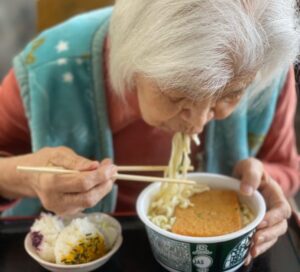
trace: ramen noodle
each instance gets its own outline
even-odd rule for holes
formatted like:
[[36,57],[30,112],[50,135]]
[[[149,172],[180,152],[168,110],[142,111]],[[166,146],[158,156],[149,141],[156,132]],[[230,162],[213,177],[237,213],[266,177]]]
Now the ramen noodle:
[[252,222],[254,218],[254,214],[248,206],[244,203],[240,203],[240,207],[241,213],[242,223],[243,227],[247,225],[251,222]]
[[[199,184],[193,185],[162,183],[159,191],[152,200],[148,214],[151,221],[162,229],[170,230],[175,221],[174,211],[177,206],[184,208],[186,208],[192,205],[189,199],[193,194],[209,190],[208,185]],[[171,178],[186,178],[187,170],[191,163],[189,156],[191,150],[190,149],[191,140],[190,136],[180,133],[176,133],[173,138],[171,156],[165,176]]]
[[[193,207],[193,203],[191,203],[190,198],[195,194],[210,190],[208,186],[200,183],[193,185],[180,184],[162,183],[158,192],[152,199],[149,209],[148,214],[149,219],[156,225],[163,229],[171,231],[173,225],[174,225],[176,218],[174,214],[176,207],[184,208]],[[191,163],[189,156],[190,153],[191,137],[181,133],[176,133],[173,137],[171,155],[168,167],[165,173],[165,177],[180,179],[181,178],[186,178],[187,171]],[[254,216],[249,207],[243,203],[239,203],[242,226],[249,224],[253,220]],[[196,144],[200,144],[199,138],[193,136],[192,138]]]

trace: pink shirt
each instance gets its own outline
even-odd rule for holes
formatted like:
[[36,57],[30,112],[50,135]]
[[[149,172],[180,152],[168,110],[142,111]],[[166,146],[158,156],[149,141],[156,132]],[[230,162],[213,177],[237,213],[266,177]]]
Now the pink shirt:
[[[146,124],[141,117],[136,97],[134,93],[128,94],[126,98],[129,107],[126,110],[120,98],[116,96],[107,83],[107,88],[108,106],[110,123],[113,134],[115,161],[117,165],[166,165],[170,155],[172,135]],[[273,178],[276,179],[283,189],[286,195],[292,195],[296,193],[300,185],[299,166],[299,157],[297,153],[295,141],[294,122],[294,116],[296,105],[296,96],[295,83],[293,69],[291,69],[277,105],[277,111],[275,116],[269,133],[258,156],[263,162],[266,169]],[[18,85],[13,70],[11,70],[0,87],[0,155],[6,156],[10,154],[22,154],[31,152],[30,137],[30,132],[21,99]],[[136,198],[145,185],[140,183],[119,181],[119,190],[117,211],[134,211]],[[192,161],[196,165],[196,158],[197,148],[193,145],[192,152]]]

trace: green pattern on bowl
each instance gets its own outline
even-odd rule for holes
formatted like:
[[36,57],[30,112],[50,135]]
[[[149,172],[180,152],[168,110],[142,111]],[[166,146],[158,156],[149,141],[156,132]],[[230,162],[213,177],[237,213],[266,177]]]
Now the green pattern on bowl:
[[217,243],[200,243],[202,244],[183,242],[171,239],[160,234],[148,227],[146,227],[149,240],[155,259],[167,269],[170,271],[195,272],[213,272],[234,271],[240,267],[247,255],[251,241],[254,230],[242,236],[230,241]]

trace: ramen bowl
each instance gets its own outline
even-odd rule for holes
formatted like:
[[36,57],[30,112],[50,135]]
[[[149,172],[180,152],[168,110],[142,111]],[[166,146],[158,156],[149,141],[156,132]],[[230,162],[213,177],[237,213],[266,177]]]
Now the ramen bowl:
[[137,212],[140,219],[145,225],[148,237],[154,257],[163,267],[172,272],[182,271],[191,272],[225,272],[235,271],[243,265],[250,247],[252,237],[258,225],[263,219],[266,209],[265,201],[259,192],[255,191],[251,197],[239,194],[240,181],[230,177],[213,174],[208,174],[194,173],[187,175],[189,179],[208,185],[212,189],[234,190],[238,193],[239,201],[247,205],[254,214],[254,218],[250,223],[239,230],[228,234],[212,237],[196,237],[180,235],[162,229],[149,220],[148,215],[148,210],[153,197],[160,190],[160,183],[154,183],[145,188],[139,196],[137,203]]

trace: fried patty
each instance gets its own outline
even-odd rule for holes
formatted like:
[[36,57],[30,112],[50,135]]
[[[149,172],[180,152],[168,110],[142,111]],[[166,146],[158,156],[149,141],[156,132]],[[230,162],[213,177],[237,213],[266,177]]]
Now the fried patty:
[[193,205],[192,207],[184,208],[177,207],[175,210],[176,221],[172,227],[172,232],[183,235],[190,236],[203,237],[218,236],[236,231],[242,228],[242,223],[239,203],[237,194],[235,191],[225,190],[212,190],[196,194],[189,199]]

